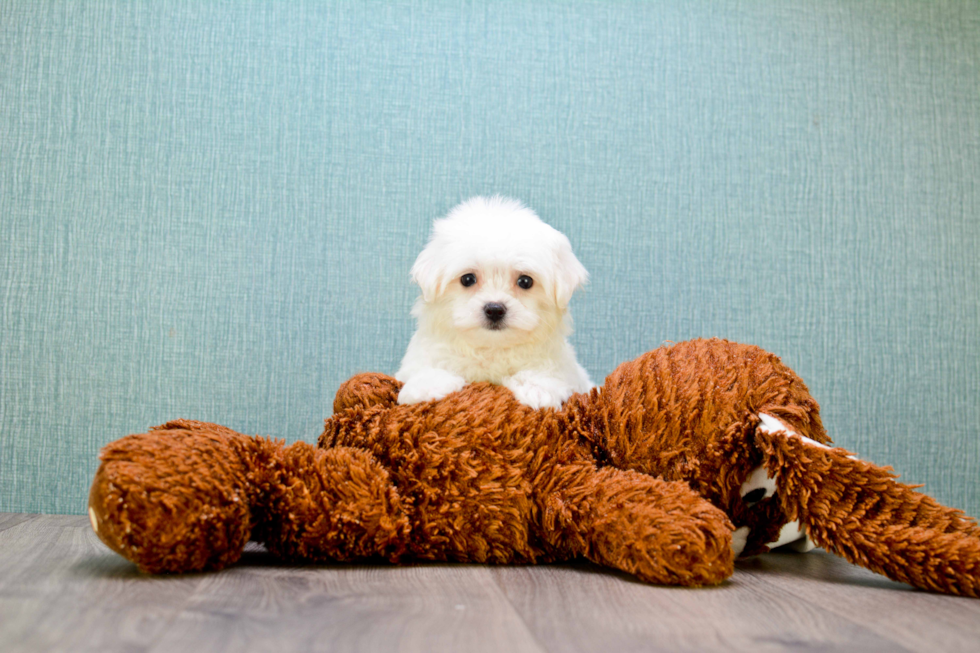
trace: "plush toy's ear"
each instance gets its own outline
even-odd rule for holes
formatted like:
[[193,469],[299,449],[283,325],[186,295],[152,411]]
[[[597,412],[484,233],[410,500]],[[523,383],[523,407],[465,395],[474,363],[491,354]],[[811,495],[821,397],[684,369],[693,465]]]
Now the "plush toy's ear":
[[588,272],[574,254],[569,241],[564,235],[559,234],[556,249],[556,274],[554,284],[555,301],[558,307],[562,309],[566,308],[575,290],[587,282],[589,276]]
[[424,301],[431,302],[445,290],[447,283],[445,267],[440,263],[440,256],[436,242],[431,242],[422,250],[411,269],[411,278],[421,289]]

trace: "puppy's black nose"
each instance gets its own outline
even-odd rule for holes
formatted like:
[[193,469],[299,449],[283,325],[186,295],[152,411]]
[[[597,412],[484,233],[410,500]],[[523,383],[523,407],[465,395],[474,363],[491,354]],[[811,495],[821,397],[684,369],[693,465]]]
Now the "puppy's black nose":
[[486,303],[483,309],[486,316],[491,323],[495,324],[500,322],[505,317],[507,309],[503,304],[495,302]]

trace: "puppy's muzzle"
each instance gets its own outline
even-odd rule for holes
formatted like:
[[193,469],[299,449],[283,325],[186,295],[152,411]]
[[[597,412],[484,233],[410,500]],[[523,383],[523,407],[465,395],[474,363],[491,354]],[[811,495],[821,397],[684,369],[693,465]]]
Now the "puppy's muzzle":
[[487,328],[493,330],[497,330],[504,327],[504,320],[507,310],[506,306],[497,302],[489,302],[483,306],[483,312],[487,319]]

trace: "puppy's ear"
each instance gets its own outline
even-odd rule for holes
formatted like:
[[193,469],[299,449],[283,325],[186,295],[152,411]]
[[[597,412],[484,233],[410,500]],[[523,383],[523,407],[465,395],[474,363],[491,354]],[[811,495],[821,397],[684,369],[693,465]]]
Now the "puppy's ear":
[[567,238],[563,234],[557,244],[556,253],[556,274],[554,287],[555,301],[559,308],[565,310],[575,290],[587,282],[589,276],[588,272],[574,254]]
[[411,270],[411,278],[420,287],[425,302],[432,302],[446,287],[445,271],[443,266],[439,264],[440,256],[432,242],[420,252]]

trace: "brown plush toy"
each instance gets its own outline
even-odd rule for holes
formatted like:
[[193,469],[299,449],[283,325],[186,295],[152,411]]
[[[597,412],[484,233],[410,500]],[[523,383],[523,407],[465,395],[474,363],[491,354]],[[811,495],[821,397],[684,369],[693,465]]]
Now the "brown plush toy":
[[502,387],[476,383],[433,403],[396,405],[399,382],[379,374],[358,375],[342,386],[317,447],[246,436],[213,424],[177,420],[144,434],[127,436],[104,447],[91,491],[89,513],[96,532],[108,546],[150,573],[218,569],[237,561],[249,539],[264,543],[271,553],[291,561],[411,560],[526,563],[586,558],[657,584],[714,585],[732,574],[735,554],[751,555],[790,540],[809,541],[867,568],[921,588],[976,597],[980,592],[980,530],[973,521],[896,481],[892,473],[829,446],[815,403],[802,381],[775,356],[753,347],[715,339],[665,346],[618,367],[598,390],[571,397],[560,410],[527,408]]

